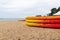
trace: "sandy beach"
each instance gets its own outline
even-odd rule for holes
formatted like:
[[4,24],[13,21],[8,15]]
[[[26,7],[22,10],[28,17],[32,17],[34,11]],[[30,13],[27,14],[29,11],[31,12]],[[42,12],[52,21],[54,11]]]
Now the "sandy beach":
[[55,29],[47,28],[43,28],[31,27],[26,26],[24,21],[0,21],[0,40],[60,40],[60,29]]

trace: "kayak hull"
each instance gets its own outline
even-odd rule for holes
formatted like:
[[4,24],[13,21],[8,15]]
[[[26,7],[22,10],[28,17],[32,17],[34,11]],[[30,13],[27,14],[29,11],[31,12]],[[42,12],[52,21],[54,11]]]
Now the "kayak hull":
[[54,24],[52,23],[57,24],[58,23],[59,25],[60,21],[60,20],[26,20],[26,22],[35,23],[49,23]]
[[26,20],[29,20],[27,19],[31,20],[46,20],[44,19],[49,20],[54,19],[52,20],[60,19],[60,16],[42,16],[38,17],[34,16],[30,16],[26,17]]
[[60,24],[47,24],[35,23],[31,23],[27,22],[26,25],[30,26],[39,27],[51,28],[60,28]]

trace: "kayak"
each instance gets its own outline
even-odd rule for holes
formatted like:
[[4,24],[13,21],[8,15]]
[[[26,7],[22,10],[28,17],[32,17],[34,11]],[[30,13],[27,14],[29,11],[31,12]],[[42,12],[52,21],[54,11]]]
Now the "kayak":
[[57,24],[58,23],[59,25],[60,21],[60,20],[26,20],[26,22],[35,23],[48,23],[53,24],[51,23]]
[[36,23],[32,23],[26,22],[26,25],[30,26],[39,27],[51,28],[60,28],[60,24],[48,24]]
[[37,16],[39,17],[35,16],[29,16],[25,18],[27,19],[25,20],[47,20],[54,19],[52,20],[60,19],[60,16]]
[[27,17],[26,18],[26,25],[31,26],[37,27],[41,27],[54,28],[60,28],[60,16],[29,16]]

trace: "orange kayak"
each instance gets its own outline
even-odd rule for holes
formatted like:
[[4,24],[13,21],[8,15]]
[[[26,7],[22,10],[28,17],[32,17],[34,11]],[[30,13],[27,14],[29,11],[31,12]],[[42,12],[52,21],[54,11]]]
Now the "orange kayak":
[[60,24],[47,24],[35,23],[31,23],[27,22],[26,25],[30,26],[41,27],[53,28],[60,28]]
[[26,22],[35,23],[52,23],[57,24],[58,23],[59,25],[60,21],[60,20],[26,20]]
[[25,20],[43,20],[48,19],[46,20],[54,19],[52,20],[59,19],[60,19],[60,16],[42,16],[38,17],[34,16],[29,16],[25,18],[27,19]]

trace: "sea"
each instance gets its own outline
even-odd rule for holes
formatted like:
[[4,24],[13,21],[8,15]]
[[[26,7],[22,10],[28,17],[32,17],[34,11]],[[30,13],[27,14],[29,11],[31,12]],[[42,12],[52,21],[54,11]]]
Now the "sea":
[[25,20],[25,18],[0,18],[0,20]]

